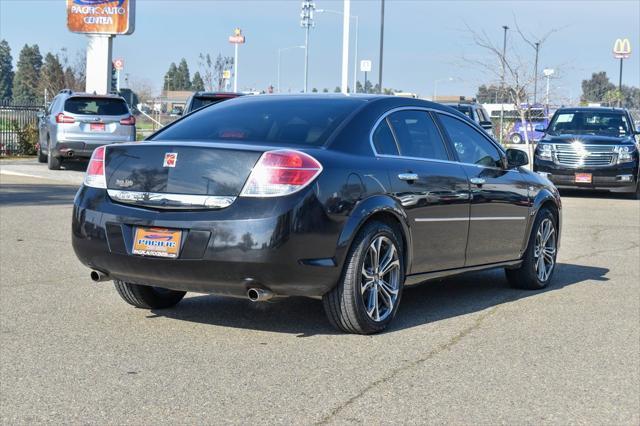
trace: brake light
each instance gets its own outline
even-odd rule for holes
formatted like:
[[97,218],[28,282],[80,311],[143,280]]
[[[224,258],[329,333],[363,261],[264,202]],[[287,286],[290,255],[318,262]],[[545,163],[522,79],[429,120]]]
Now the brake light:
[[121,119],[120,122],[121,125],[134,125],[136,124],[136,120],[134,116],[132,114],[131,116]]
[[268,151],[263,154],[254,167],[240,195],[247,197],[271,197],[292,194],[302,189],[312,182],[322,171],[322,166],[316,159],[309,155],[298,151],[290,150],[280,150],[276,151]]
[[60,113],[56,115],[56,123],[74,123],[75,121],[75,119],[74,118],[70,116],[64,115],[64,113]]
[[87,186],[97,188],[106,188],[106,182],[104,162],[105,150],[105,146],[100,146],[94,150],[94,151],[89,162],[84,180],[84,184]]

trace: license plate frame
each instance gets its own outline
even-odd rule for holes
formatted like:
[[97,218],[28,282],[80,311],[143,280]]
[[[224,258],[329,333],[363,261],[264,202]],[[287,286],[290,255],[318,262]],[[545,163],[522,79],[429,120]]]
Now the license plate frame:
[[174,259],[178,258],[181,250],[182,234],[182,230],[155,227],[135,227],[134,232],[134,237],[132,247],[132,253],[138,255],[163,258]]
[[105,123],[90,123],[90,131],[95,132],[103,132],[106,130]]
[[575,173],[574,180],[575,183],[592,183],[593,179],[592,174],[590,173]]

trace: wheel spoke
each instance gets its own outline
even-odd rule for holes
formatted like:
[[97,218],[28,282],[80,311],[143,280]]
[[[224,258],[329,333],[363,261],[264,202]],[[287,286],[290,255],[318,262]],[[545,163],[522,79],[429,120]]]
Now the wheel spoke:
[[394,269],[399,268],[400,264],[399,260],[398,261],[397,259],[390,262],[383,267],[381,267],[380,276],[383,277],[385,276],[394,270]]
[[371,280],[367,281],[361,285],[361,294],[363,295],[365,294],[367,290],[371,289],[375,282],[372,278]]
[[382,285],[382,282],[379,282],[379,287],[378,285],[379,293],[379,294],[384,304],[387,308],[388,311],[391,311],[393,309],[393,305],[395,297],[390,293],[384,285]]
[[380,235],[370,242],[361,270],[361,293],[367,315],[374,321],[382,321],[392,314],[396,304],[400,286],[400,263],[398,249],[390,238]]
[[379,270],[380,274],[383,275],[385,270],[390,266],[390,263],[392,263],[396,257],[396,251],[395,247],[392,243],[390,246],[389,244],[387,251],[384,256],[380,261]]

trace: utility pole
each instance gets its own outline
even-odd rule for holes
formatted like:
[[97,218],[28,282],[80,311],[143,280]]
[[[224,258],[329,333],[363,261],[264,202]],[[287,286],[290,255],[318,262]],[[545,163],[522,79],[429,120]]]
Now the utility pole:
[[539,50],[540,42],[536,42],[535,45],[535,63],[534,68],[535,66],[534,75],[534,99],[533,104],[535,105],[537,102],[537,95],[538,73],[538,64]]
[[349,51],[349,42],[350,20],[350,0],[343,0],[343,33],[342,56],[341,85],[341,92],[345,94],[348,93]]
[[382,93],[383,89],[382,88],[382,82],[383,60],[383,54],[384,32],[384,22],[385,4],[385,0],[381,0],[381,12],[380,31],[379,54],[379,74],[378,79],[379,93]]
[[[501,86],[500,91],[502,96],[504,91],[505,77],[505,59],[506,51],[507,31],[509,27],[505,25],[501,27],[504,29],[503,43],[503,47],[501,61],[502,68],[501,81]],[[501,106],[500,125],[500,130],[499,141],[502,145],[503,139],[503,130],[504,120],[504,104],[503,99],[500,99]]]
[[301,13],[300,15],[301,19],[300,23],[301,27],[305,29],[305,52],[304,75],[304,83],[303,92],[307,94],[308,88],[308,67],[309,45],[309,34],[310,28],[314,27],[313,17],[315,9],[315,5],[313,1],[309,0],[303,0],[301,8]]

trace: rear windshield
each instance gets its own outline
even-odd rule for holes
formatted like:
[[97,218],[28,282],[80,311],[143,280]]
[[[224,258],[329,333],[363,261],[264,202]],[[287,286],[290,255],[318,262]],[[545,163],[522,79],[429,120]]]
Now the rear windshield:
[[363,102],[355,98],[323,99],[319,96],[315,99],[298,99],[264,96],[262,97],[244,97],[221,103],[199,110],[168,127],[156,135],[152,140],[163,140],[206,141],[215,140],[322,146],[329,136],[346,117]]
[[79,97],[71,97],[65,103],[64,110],[69,113],[84,115],[113,115],[117,116],[130,114],[125,101],[123,99],[105,98]]
[[229,97],[221,97],[217,98],[207,97],[194,97],[189,110],[193,111],[207,105],[215,104],[232,98]]

